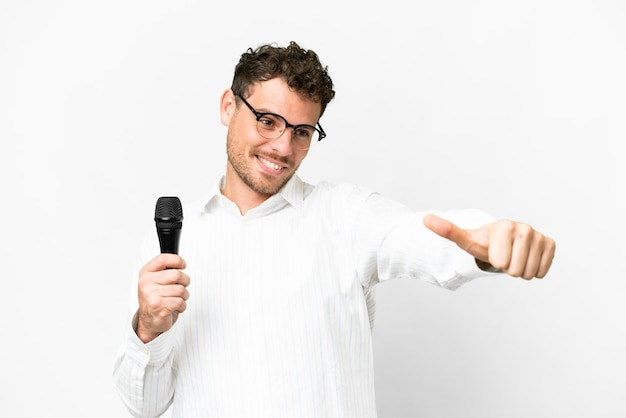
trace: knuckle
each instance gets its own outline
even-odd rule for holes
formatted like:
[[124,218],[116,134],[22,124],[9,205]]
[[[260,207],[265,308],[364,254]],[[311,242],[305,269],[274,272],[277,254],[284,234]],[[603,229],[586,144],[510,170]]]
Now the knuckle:
[[163,310],[159,311],[158,316],[162,319],[164,319],[171,315],[171,313],[170,311],[166,309],[161,309]]
[[175,296],[179,297],[184,298],[185,292],[185,287],[181,285],[176,285],[176,287]]
[[552,255],[554,255],[556,248],[556,244],[554,240],[550,238],[546,238],[546,244],[545,246],[547,251]]
[[532,238],[534,231],[532,227],[530,225],[522,223],[520,223],[515,225],[514,230],[515,228],[515,233],[517,238],[522,239]]
[[515,232],[516,227],[516,223],[512,221],[508,220],[503,220],[498,222],[498,228],[505,232],[511,233]]
[[523,271],[520,271],[522,270],[518,268],[508,269],[508,274],[513,277],[523,277]]
[[160,267],[164,267],[167,266],[168,260],[168,255],[162,253],[158,255],[157,255],[155,259],[157,263]]
[[161,309],[161,303],[159,299],[157,298],[152,298],[147,301],[147,305],[150,312],[155,312]]

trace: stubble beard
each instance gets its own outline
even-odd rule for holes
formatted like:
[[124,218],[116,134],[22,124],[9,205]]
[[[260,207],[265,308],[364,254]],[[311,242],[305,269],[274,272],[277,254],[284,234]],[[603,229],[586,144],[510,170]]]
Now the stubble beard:
[[[227,153],[228,161],[235,172],[245,185],[253,191],[257,193],[269,196],[276,194],[293,176],[297,170],[298,166],[287,176],[283,178],[278,182],[272,180],[278,179],[262,173],[253,173],[251,168],[247,163],[250,159],[254,159],[255,149],[251,150],[252,155],[244,155],[245,151],[236,145],[236,141],[232,137],[232,133],[229,132],[227,138]],[[285,159],[275,155],[267,155],[278,161],[284,162]]]

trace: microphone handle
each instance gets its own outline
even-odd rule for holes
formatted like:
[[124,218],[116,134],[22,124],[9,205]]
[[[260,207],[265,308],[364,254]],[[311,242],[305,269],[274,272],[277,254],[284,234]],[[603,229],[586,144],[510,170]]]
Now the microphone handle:
[[[178,254],[181,231],[181,228],[158,228],[157,233],[161,249],[161,253],[165,253]],[[172,311],[173,323],[177,321],[179,313],[178,311]]]
[[161,253],[165,253],[178,254],[181,231],[181,228],[169,228],[165,229],[158,229],[158,235],[161,251]]

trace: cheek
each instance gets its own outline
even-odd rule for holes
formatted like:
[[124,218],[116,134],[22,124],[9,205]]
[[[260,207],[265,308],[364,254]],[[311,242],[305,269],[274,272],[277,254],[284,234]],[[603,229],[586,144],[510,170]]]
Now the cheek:
[[241,115],[239,111],[235,111],[232,115],[227,112],[222,112],[221,118],[224,125],[228,127],[228,131],[233,137],[238,139],[237,142],[247,142],[257,136],[256,127],[256,121],[249,121]]
[[241,121],[235,124],[231,124],[231,128],[233,131],[235,136],[240,144],[245,144],[249,146],[256,146],[261,145],[268,141],[268,140],[260,136],[256,128],[256,121]]
[[295,151],[294,155],[295,165],[298,167],[308,154],[308,150],[304,150],[302,151]]
[[254,126],[252,131],[246,126],[230,127],[228,137],[229,147],[232,150],[237,150],[239,154],[250,154],[255,149],[263,146],[267,140],[257,135]]

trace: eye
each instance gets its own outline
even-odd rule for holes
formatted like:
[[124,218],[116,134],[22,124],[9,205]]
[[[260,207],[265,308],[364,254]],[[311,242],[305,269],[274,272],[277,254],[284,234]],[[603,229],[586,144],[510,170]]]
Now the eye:
[[294,137],[295,137],[302,140],[309,140],[312,138],[314,130],[312,128],[308,127],[297,127],[294,132]]
[[260,117],[258,120],[259,127],[261,127],[264,129],[268,130],[272,130],[277,129],[280,125],[278,121],[279,121],[276,117],[269,114]]

